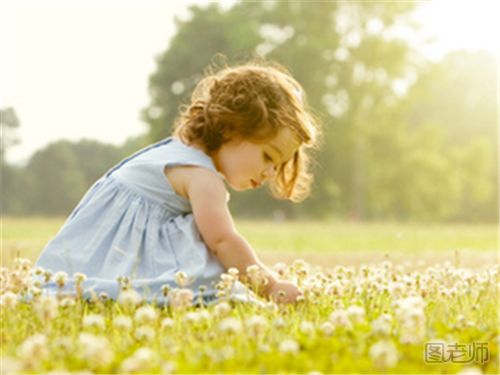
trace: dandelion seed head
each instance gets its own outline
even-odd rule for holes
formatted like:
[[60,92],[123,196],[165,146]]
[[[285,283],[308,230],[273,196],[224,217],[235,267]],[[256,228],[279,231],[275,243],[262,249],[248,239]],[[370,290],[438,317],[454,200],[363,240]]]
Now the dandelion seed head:
[[158,315],[156,309],[153,307],[149,305],[144,305],[146,306],[139,307],[136,311],[134,316],[134,320],[139,324],[149,324],[154,323],[157,319]]
[[134,337],[139,341],[152,341],[155,337],[156,334],[154,329],[152,327],[148,326],[140,326],[138,327],[137,327],[134,333]]
[[298,353],[300,348],[299,345],[295,340],[291,339],[284,339],[279,345],[279,350],[281,353],[288,354],[294,354]]
[[383,340],[372,345],[369,350],[369,354],[372,360],[377,367],[382,369],[394,367],[398,361],[398,353],[395,345],[391,341]]
[[105,321],[103,316],[99,314],[89,314],[85,316],[84,316],[82,321],[83,327],[88,328],[93,328],[97,329],[102,330],[105,328]]
[[219,325],[219,330],[224,333],[235,334],[239,333],[242,329],[242,325],[240,320],[236,318],[232,317],[227,317],[222,320]]
[[175,326],[175,321],[171,318],[167,317],[167,318],[162,319],[161,324],[161,328],[164,329],[169,329]]
[[232,310],[231,306],[227,302],[223,301],[220,301],[214,308],[214,313],[216,317],[221,318],[226,316],[229,315]]
[[13,309],[17,306],[18,298],[17,294],[14,293],[9,291],[4,294],[0,296],[0,304],[1,306],[9,309]]
[[129,289],[121,290],[119,295],[118,298],[118,303],[121,305],[126,308],[134,308],[139,305],[142,301],[142,298],[140,294],[135,290],[131,288]]
[[121,330],[130,330],[132,327],[132,320],[130,317],[122,315],[118,315],[120,316],[116,316],[113,320],[113,326],[118,329]]

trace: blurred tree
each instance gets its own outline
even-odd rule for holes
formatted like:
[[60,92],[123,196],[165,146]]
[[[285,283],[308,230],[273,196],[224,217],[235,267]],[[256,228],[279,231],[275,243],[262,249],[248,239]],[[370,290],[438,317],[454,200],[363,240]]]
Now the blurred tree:
[[[406,2],[390,4],[365,2],[356,3],[324,2],[311,4],[292,1],[271,1],[267,2],[238,2],[228,11],[222,11],[214,3],[207,8],[191,7],[191,17],[185,21],[177,21],[178,31],[165,53],[158,58],[157,70],[150,78],[151,103],[143,112],[144,118],[151,126],[151,141],[155,141],[168,135],[181,103],[187,103],[189,93],[202,76],[203,70],[216,54],[221,53],[232,63],[253,55],[267,57],[284,64],[303,85],[312,106],[322,112],[325,126],[325,145],[319,157],[316,188],[312,198],[298,208],[274,201],[259,191],[235,196],[232,203],[237,212],[250,211],[268,212],[278,209],[288,212],[323,214],[347,214],[361,218],[366,214],[366,172],[375,161],[369,160],[366,146],[371,129],[380,125],[380,119],[384,114],[376,114],[374,109],[382,107],[387,111],[400,100],[394,84],[405,81],[412,72],[411,61],[416,61],[409,46],[403,40],[395,38],[394,27],[406,23],[415,4]],[[389,140],[396,135],[391,127],[384,127],[384,137]]]
[[0,131],[1,135],[0,146],[0,216],[10,212],[16,212],[22,210],[19,204],[21,200],[14,200],[8,199],[14,195],[18,195],[21,191],[19,187],[20,179],[22,174],[19,168],[12,166],[6,163],[5,158],[6,153],[9,148],[19,143],[19,139],[16,133],[20,125],[19,119],[13,107],[0,108]]
[[19,143],[19,139],[16,133],[20,125],[20,122],[14,108],[10,107],[5,108],[0,108],[0,129],[1,133],[0,152],[0,159],[3,164],[5,153],[9,147]]
[[447,204],[455,208],[444,217],[459,220],[491,220],[498,221],[498,164],[497,87],[497,70],[495,57],[486,52],[472,52],[458,51],[445,56],[442,61],[429,65],[421,71],[416,82],[409,91],[401,108],[402,119],[407,126],[410,134],[429,127],[439,129],[441,141],[431,152],[446,160],[449,165],[448,170],[427,183],[437,185],[452,176],[455,188],[452,193],[443,196],[436,204]]
[[108,170],[122,158],[122,152],[117,147],[100,143],[96,141],[83,140],[76,143],[65,141],[60,141],[50,144],[45,148],[36,152],[31,158],[23,172],[24,184],[30,193],[23,196],[24,202],[24,214],[65,215],[69,214],[90,186]]

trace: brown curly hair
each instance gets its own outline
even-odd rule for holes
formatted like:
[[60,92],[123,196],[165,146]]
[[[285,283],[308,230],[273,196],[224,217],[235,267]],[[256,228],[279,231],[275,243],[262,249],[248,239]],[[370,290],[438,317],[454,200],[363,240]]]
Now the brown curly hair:
[[193,91],[190,105],[184,107],[175,122],[173,134],[186,143],[198,143],[203,146],[208,154],[212,154],[233,137],[238,136],[257,143],[265,142],[276,136],[279,130],[285,128],[292,129],[301,144],[291,159],[278,166],[274,178],[268,182],[274,196],[281,199],[288,199],[295,202],[304,199],[310,192],[312,177],[310,170],[310,157],[307,151],[316,146],[319,134],[318,122],[308,109],[302,87],[290,74],[286,69],[275,63],[254,61],[233,67],[226,67],[216,72],[209,70]]

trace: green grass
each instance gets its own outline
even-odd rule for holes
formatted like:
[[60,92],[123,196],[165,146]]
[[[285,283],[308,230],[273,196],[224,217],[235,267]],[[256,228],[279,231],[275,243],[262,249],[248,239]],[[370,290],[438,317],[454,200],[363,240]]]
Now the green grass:
[[[448,260],[455,261],[457,251],[461,255],[463,264],[477,265],[488,264],[496,260],[495,252],[498,248],[498,227],[493,224],[470,225],[462,224],[437,224],[433,225],[389,223],[303,222],[282,222],[237,220],[237,227],[264,260],[270,262],[284,261],[289,262],[298,257],[302,258],[312,263],[319,263],[323,265],[352,264],[382,260],[388,255],[394,262],[426,260],[426,263]],[[65,218],[23,218],[3,217],[2,222],[2,264],[10,265],[15,256],[21,256],[34,261],[48,241],[54,236],[64,222]]]
[[[13,259],[19,255],[34,261],[47,241],[55,235],[65,220],[60,218],[2,218],[2,263],[0,297],[2,314],[1,357],[3,370],[7,373],[32,373],[92,371],[98,373],[440,373],[457,373],[471,366],[484,373],[498,373],[498,321],[500,273],[496,257],[498,229],[493,225],[425,225],[392,223],[292,222],[238,221],[237,226],[266,262],[271,265],[278,261],[290,263],[284,277],[299,283],[304,292],[304,301],[295,306],[233,304],[225,315],[217,307],[178,309],[155,307],[157,317],[148,322],[141,322],[135,312],[146,304],[127,307],[113,301],[86,302],[73,298],[44,299],[37,297],[29,303],[12,302],[12,296],[18,297],[31,287],[23,281],[30,271]],[[462,364],[445,362],[429,365],[423,360],[425,343],[441,340],[448,345],[487,342],[490,359],[483,363]],[[412,307],[410,311],[398,310],[397,303],[410,296],[421,296],[422,307]],[[391,318],[386,332],[376,331],[374,321],[383,314]],[[395,356],[393,361],[372,350],[378,343]],[[222,328],[229,317],[240,327],[233,334]],[[85,318],[96,313],[103,325],[91,327]],[[116,327],[117,318],[126,316],[130,319],[130,328]],[[250,322],[256,314],[263,324],[256,333]],[[312,263],[302,268],[293,264],[295,258],[302,258]],[[358,319],[348,311],[355,306],[365,311]],[[339,321],[331,316],[334,312],[348,315],[347,322]],[[291,352],[287,353],[281,345],[291,339]],[[324,329],[325,324],[334,325],[333,332]],[[449,259],[453,264],[435,265]],[[166,319],[172,319],[168,325],[161,325]],[[387,257],[392,263],[381,264]]]

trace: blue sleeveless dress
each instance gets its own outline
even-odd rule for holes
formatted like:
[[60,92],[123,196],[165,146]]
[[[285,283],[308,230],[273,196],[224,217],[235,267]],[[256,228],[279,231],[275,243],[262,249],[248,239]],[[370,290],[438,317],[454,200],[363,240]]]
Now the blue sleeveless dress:
[[[167,138],[140,151],[121,162],[110,170],[92,186],[76,207],[58,233],[43,250],[36,265],[53,272],[64,271],[70,276],[62,292],[75,292],[73,276],[76,272],[84,273],[88,277],[83,284],[84,298],[104,292],[111,298],[117,298],[120,288],[117,278],[124,275],[130,279],[130,283],[146,300],[161,303],[168,303],[162,292],[162,285],[176,287],[175,274],[182,270],[193,282],[189,285],[198,301],[199,286],[204,285],[206,289],[202,296],[206,302],[215,300],[216,291],[215,286],[225,267],[210,253],[201,238],[193,218],[190,202],[175,192],[164,174],[164,168],[185,165],[201,166],[218,173],[210,157],[198,149],[186,145],[176,138]],[[234,299],[245,300],[254,299],[242,284],[238,283],[233,290]],[[42,286],[49,293],[55,293],[59,290],[53,280]]]

